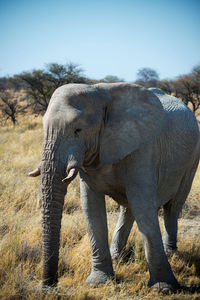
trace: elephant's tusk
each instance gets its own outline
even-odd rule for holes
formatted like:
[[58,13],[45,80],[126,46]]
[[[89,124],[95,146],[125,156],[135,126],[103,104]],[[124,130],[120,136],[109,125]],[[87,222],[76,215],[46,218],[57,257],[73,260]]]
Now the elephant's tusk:
[[71,168],[68,174],[68,176],[63,179],[62,178],[62,182],[64,182],[68,184],[75,178],[78,173],[78,168]]
[[33,171],[29,173],[28,174],[29,177],[36,177],[40,175],[41,173],[40,169],[38,168]]

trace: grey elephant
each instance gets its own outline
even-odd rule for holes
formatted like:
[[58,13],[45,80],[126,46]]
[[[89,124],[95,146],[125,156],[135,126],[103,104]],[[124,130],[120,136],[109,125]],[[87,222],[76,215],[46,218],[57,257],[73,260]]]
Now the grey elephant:
[[[104,283],[114,276],[112,259],[117,259],[125,245],[135,219],[143,239],[146,259],[150,274],[149,286],[158,290],[176,290],[179,285],[172,271],[165,252],[176,249],[177,237],[177,222],[178,216],[189,192],[199,162],[200,146],[199,131],[196,120],[192,112],[179,99],[165,94],[161,89],[146,89],[140,86],[128,83],[117,83],[109,84],[101,83],[96,85],[70,84],[57,88],[53,95],[43,119],[44,131],[44,146],[41,163],[37,169],[28,175],[33,176],[42,175],[42,193],[43,197],[42,212],[43,266],[43,284],[49,286],[56,285],[57,279],[60,231],[63,204],[68,185],[76,176],[79,171],[80,177],[81,201],[87,225],[91,245],[92,261],[91,272],[86,282],[91,285],[96,285]],[[120,206],[120,213],[109,250],[105,202],[105,195],[111,196]],[[164,207],[164,222],[165,230],[163,240],[161,235],[158,218],[158,211],[159,207]]]

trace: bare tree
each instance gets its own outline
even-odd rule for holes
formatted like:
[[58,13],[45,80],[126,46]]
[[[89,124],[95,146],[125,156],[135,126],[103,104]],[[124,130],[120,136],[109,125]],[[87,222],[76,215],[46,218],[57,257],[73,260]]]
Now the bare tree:
[[107,83],[121,82],[125,80],[119,78],[118,76],[112,75],[106,75],[108,76],[104,77],[103,81]]
[[156,87],[158,86],[159,76],[157,72],[153,69],[149,68],[142,68],[138,70],[137,74],[137,78],[136,83],[142,85],[146,87]]
[[180,75],[177,79],[173,80],[163,80],[159,81],[158,86],[159,88],[163,89],[166,93],[171,94],[179,98],[187,105],[190,103],[192,105],[192,109],[195,113],[200,107],[200,65],[199,65],[195,67],[194,67],[191,73],[184,75]]
[[26,110],[28,106],[21,105],[20,102],[20,101],[24,100],[24,96],[21,95],[21,93],[11,90],[8,89],[4,90],[4,89],[0,91],[0,105],[1,117],[1,121],[5,121],[9,119],[10,119],[14,126],[16,124],[17,120],[17,116],[21,113],[25,113]]
[[174,91],[174,86],[173,81],[164,79],[164,80],[159,81],[158,86],[159,88],[166,92],[166,93],[171,95]]
[[186,75],[182,75],[178,77],[177,81],[175,83],[177,96],[181,98],[186,105],[190,104],[191,102],[192,106],[194,113],[200,106],[200,66],[195,68],[194,68],[192,73]]

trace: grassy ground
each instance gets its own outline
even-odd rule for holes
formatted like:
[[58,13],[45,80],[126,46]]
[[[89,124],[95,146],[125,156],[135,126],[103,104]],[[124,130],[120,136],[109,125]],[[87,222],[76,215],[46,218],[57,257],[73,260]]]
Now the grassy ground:
[[[43,136],[40,117],[28,116],[19,122],[13,129],[12,125],[1,128],[0,137],[0,155],[1,159],[0,166],[1,173],[0,184],[0,299],[7,299],[140,299],[200,299],[200,244],[198,239],[181,235],[178,243],[179,251],[170,258],[170,262],[177,278],[184,287],[183,291],[174,295],[163,296],[150,291],[147,287],[148,277],[149,277],[140,236],[135,224],[132,230],[126,250],[121,261],[115,265],[116,279],[98,288],[90,288],[83,284],[90,271],[90,249],[82,213],[80,207],[78,178],[71,184],[65,201],[62,225],[59,270],[59,288],[47,290],[45,295],[41,290],[42,267],[41,250],[41,218],[40,209],[41,205],[40,188],[40,179],[27,178],[26,174],[38,165],[40,160]],[[183,211],[182,218],[197,219],[200,211],[200,188],[198,184],[200,179],[200,168],[197,174],[188,200]],[[109,241],[117,221],[118,207],[112,199],[107,198],[107,204],[109,231]]]

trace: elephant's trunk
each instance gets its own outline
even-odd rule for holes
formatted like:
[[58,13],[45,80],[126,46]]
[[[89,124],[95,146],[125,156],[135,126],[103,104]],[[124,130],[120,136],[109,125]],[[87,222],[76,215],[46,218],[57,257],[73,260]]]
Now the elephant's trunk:
[[58,262],[59,252],[59,247],[60,233],[62,213],[64,200],[65,195],[67,190],[67,186],[62,183],[60,170],[64,170],[65,166],[61,165],[61,163],[57,161],[44,161],[42,165],[42,195],[43,199],[42,204],[42,228],[43,250],[43,285],[47,285],[49,286],[56,285],[57,281]]
[[[70,146],[65,148],[59,140],[52,142],[48,140],[45,143],[43,153],[41,166],[42,184],[42,227],[43,249],[43,285],[47,285],[49,286],[56,285],[57,280],[59,249],[60,234],[61,222],[64,199],[67,190],[67,186],[76,176],[78,172],[78,166],[80,166],[82,162],[81,150],[78,151],[75,147]],[[67,177],[65,176],[67,171]]]

